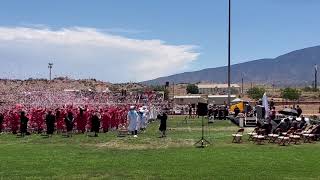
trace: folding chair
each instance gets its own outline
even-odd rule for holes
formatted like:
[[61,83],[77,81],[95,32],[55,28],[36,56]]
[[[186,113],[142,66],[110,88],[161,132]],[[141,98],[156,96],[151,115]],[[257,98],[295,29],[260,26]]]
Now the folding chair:
[[312,131],[306,132],[302,134],[304,143],[312,143],[312,142],[316,135],[315,133],[317,129],[315,127],[314,129],[310,130]]
[[257,135],[257,133],[259,129],[259,127],[257,127],[253,129],[255,130],[251,131],[253,132],[247,133],[249,137],[248,140],[248,141],[252,141],[253,140],[253,136]]
[[128,135],[128,130],[124,128],[120,128],[122,129],[118,129],[118,137],[126,137],[124,136]]
[[294,144],[300,144],[301,137],[301,133],[302,131],[303,130],[299,129],[295,131],[290,135],[289,136],[290,140],[289,143],[294,142]]
[[244,128],[240,128],[235,134],[232,134],[233,139],[232,142],[233,143],[241,143],[242,142],[242,138],[244,130]]
[[314,125],[309,126],[307,129],[305,126],[305,130],[302,131],[302,134],[307,134],[311,132],[316,126]]
[[269,140],[268,143],[275,143],[278,138],[280,135],[279,135],[281,130],[282,129],[278,128],[273,132],[275,133],[269,134],[268,135]]
[[264,144],[264,140],[266,140],[265,131],[265,129],[262,129],[258,131],[257,135],[255,135],[253,136],[254,142],[255,143],[259,145]]
[[282,135],[278,137],[278,144],[281,145],[285,146],[287,142],[287,145],[291,144],[290,143],[290,139],[289,135],[292,133],[292,129],[290,129],[286,132],[282,133]]

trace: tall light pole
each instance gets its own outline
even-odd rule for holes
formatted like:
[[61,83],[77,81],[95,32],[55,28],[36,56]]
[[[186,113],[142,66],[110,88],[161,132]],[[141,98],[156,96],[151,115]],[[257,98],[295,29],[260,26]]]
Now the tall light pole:
[[231,91],[230,86],[231,76],[230,78],[231,74],[230,61],[231,56],[230,58],[231,52],[231,0],[229,0],[228,7],[229,5],[228,10],[228,105],[230,108],[230,95]]
[[241,82],[242,86],[241,89],[242,97],[244,93],[244,74],[242,71],[241,78]]
[[174,82],[172,83],[173,87],[173,99],[172,103],[173,101],[172,105],[173,103],[173,109],[175,105],[175,104],[174,100],[175,101],[174,97],[175,95],[175,83]]
[[317,75],[318,67],[316,63],[315,65],[315,74],[314,87],[316,91],[317,89]]
[[51,82],[51,75],[53,64],[54,63],[48,63],[49,73],[49,79]]

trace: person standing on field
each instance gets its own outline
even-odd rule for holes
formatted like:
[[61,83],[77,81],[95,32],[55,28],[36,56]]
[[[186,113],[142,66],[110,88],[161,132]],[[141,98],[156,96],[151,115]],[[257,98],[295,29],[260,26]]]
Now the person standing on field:
[[163,111],[157,116],[157,119],[161,120],[160,121],[160,125],[159,129],[161,133],[161,138],[166,137],[167,122],[167,118],[168,118],[166,113],[167,112]]
[[135,106],[130,106],[130,109],[127,116],[128,122],[129,123],[128,130],[129,131],[132,133],[133,137],[139,137],[137,136],[138,124],[139,116],[136,110],[135,111]]

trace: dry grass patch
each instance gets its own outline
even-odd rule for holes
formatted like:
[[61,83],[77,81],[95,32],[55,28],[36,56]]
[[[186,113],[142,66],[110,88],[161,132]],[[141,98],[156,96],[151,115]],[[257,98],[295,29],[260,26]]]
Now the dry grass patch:
[[129,143],[130,139],[117,139],[104,143],[99,143],[95,145],[96,147],[101,148],[119,149],[124,150],[135,150],[156,149],[172,148],[181,147],[192,147],[196,141],[193,139],[178,139],[166,138],[152,139],[147,138],[140,141],[138,142],[140,143],[134,143],[130,142]]

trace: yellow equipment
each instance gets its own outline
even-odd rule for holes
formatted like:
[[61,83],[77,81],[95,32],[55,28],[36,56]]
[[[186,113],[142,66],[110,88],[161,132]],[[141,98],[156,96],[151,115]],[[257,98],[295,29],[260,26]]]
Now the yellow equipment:
[[231,113],[232,111],[233,113],[236,106],[240,109],[240,112],[243,112],[244,110],[244,102],[239,102],[233,105],[231,105],[230,109]]

